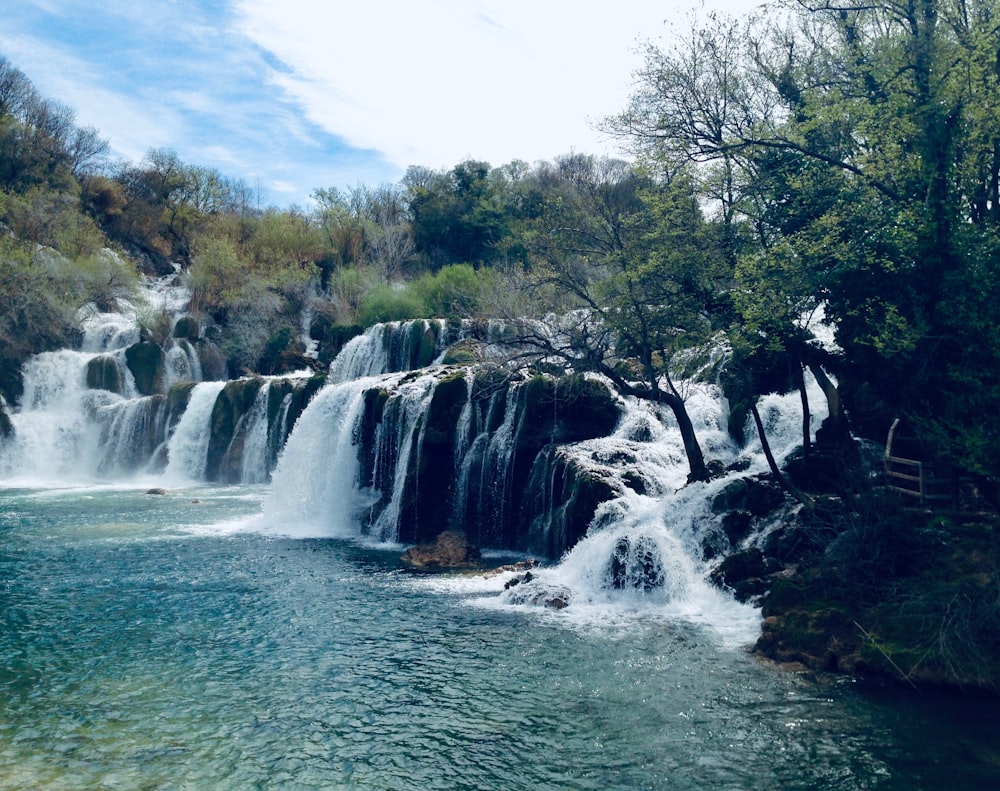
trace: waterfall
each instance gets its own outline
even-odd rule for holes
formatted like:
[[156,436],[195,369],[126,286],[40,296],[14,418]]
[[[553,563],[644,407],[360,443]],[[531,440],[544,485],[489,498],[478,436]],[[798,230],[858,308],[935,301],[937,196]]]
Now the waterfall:
[[156,456],[156,450],[166,441],[169,415],[164,408],[164,398],[158,396],[126,399],[105,406],[98,415],[101,424],[100,459],[98,470],[102,478],[121,478],[147,469]]
[[331,364],[329,377],[336,382],[344,382],[386,373],[414,370],[430,365],[443,351],[443,343],[446,337],[446,323],[442,320],[420,320],[376,324],[347,343]]
[[203,376],[201,364],[194,346],[187,339],[176,339],[166,353],[165,359],[166,389],[177,382],[199,382],[203,380]]
[[410,495],[412,500],[425,496],[436,497],[440,492],[419,492],[419,476],[407,481],[411,471],[411,455],[420,460],[422,448],[422,435],[418,433],[428,409],[437,379],[431,376],[424,376],[401,386],[390,403],[376,432],[373,482],[376,487],[389,495],[382,508],[373,513],[366,526],[368,534],[380,541],[393,542],[399,541],[399,523],[408,484],[412,491]]
[[[737,602],[708,582],[708,574],[717,560],[706,557],[706,547],[720,531],[719,516],[712,512],[711,501],[735,479],[729,476],[706,483],[685,484],[687,465],[680,434],[669,415],[659,414],[650,405],[629,401],[625,415],[612,436],[579,443],[564,449],[581,466],[589,466],[616,486],[617,495],[599,505],[585,537],[570,548],[557,566],[534,571],[531,581],[511,587],[501,595],[504,602],[515,605],[538,604],[561,607],[569,604],[592,611],[623,605],[649,612],[670,613],[686,620],[703,622],[723,631],[730,630],[737,639],[756,633],[757,610]],[[715,387],[701,384],[689,392],[687,406],[707,456],[740,469],[739,477],[766,473],[767,465],[756,431],[747,446],[740,449],[723,429],[728,406]],[[801,414],[798,394],[762,397],[760,407],[772,449],[780,461],[801,442]],[[808,377],[810,400],[815,404],[824,403],[818,386]],[[820,411],[811,417],[814,431],[825,416]]]
[[241,480],[245,483],[262,483],[268,480],[268,460],[269,436],[267,415],[270,396],[270,383],[265,383],[257,392],[251,410],[243,416],[244,430],[244,442],[241,463]]
[[168,443],[167,450],[169,459],[165,473],[167,481],[176,484],[201,480],[206,469],[208,448],[211,437],[211,418],[216,399],[225,386],[226,382],[208,382],[198,384],[191,393],[187,407]]
[[92,418],[98,407],[120,397],[105,391],[88,390],[86,381],[87,365],[94,354],[62,350],[36,355],[24,365],[22,373],[24,388],[21,410],[10,415],[15,435],[0,446],[0,473],[3,477],[57,483],[73,479],[88,480],[96,474],[96,462],[99,437],[99,428]]
[[88,305],[78,314],[79,325],[83,333],[81,348],[84,352],[98,353],[123,348],[139,341],[140,333],[135,309],[126,305],[121,313],[110,313],[100,312],[94,305]]
[[327,386],[314,397],[293,428],[273,475],[270,495],[264,506],[264,517],[278,532],[299,536],[347,536],[358,534],[357,517],[364,506],[357,487],[359,466],[355,435],[358,420],[364,405],[363,393],[375,380],[362,379]]

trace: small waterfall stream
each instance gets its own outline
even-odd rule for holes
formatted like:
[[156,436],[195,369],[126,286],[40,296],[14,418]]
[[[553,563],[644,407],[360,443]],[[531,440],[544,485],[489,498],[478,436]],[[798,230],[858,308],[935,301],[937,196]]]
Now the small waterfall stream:
[[206,470],[208,448],[211,437],[211,418],[216,399],[225,386],[225,382],[210,382],[198,384],[193,390],[187,406],[167,446],[168,464],[164,475],[167,481],[175,484],[201,480]]

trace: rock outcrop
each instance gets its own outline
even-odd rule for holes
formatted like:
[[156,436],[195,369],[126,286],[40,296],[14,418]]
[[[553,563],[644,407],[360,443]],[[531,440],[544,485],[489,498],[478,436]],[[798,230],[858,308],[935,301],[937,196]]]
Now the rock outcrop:
[[433,544],[423,544],[411,547],[401,557],[402,562],[409,568],[422,571],[430,571],[479,568],[481,556],[478,548],[470,544],[468,538],[464,533],[449,530],[439,534]]

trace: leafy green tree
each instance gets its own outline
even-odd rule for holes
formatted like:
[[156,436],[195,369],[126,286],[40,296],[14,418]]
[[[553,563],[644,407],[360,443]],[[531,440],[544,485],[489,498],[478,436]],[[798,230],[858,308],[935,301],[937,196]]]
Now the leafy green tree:
[[843,359],[839,389],[826,377],[832,415],[842,392],[857,404],[851,415],[875,436],[887,430],[890,415],[905,413],[937,439],[937,453],[968,469],[991,470],[989,477],[1000,480],[1000,469],[976,451],[998,437],[952,407],[976,393],[985,409],[998,393],[990,378],[998,363],[981,333],[997,319],[996,309],[978,299],[978,284],[992,282],[995,259],[997,174],[1000,170],[996,131],[1000,76],[996,64],[996,0],[905,0],[822,2],[802,1],[786,4],[787,16],[772,12],[738,29],[731,23],[701,26],[687,43],[669,51],[651,47],[634,102],[611,126],[651,153],[681,154],[704,167],[724,165],[736,190],[732,204],[744,226],[755,231],[756,249],[739,249],[739,302],[750,331],[742,336],[760,349],[776,348],[825,375],[830,358],[817,362],[795,325],[798,310],[821,304],[836,328]]
[[476,266],[492,263],[510,232],[509,184],[502,170],[493,170],[487,162],[468,160],[457,165],[450,171],[430,174],[420,169],[411,169],[405,178],[416,250],[435,268],[451,263],[469,263]]
[[675,374],[680,354],[705,342],[714,330],[708,317],[715,289],[714,281],[726,271],[717,238],[705,222],[689,178],[681,171],[661,183],[621,162],[576,155],[559,161],[564,187],[538,222],[547,232],[535,233],[537,259],[532,263],[531,288],[545,288],[546,299],[558,294],[562,311],[552,322],[521,321],[520,342],[543,358],[558,358],[577,371],[599,372],[608,378],[620,393],[664,405],[671,410],[681,432],[690,468],[689,480],[706,480],[709,472],[686,405],[686,394]]

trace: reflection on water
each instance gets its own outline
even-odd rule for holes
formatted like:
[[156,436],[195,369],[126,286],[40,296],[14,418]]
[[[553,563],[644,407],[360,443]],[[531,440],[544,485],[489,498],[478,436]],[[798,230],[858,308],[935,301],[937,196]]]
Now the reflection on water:
[[994,738],[1000,721],[994,705],[800,677],[765,666],[700,625],[604,610],[589,623],[557,613],[473,606],[475,597],[493,597],[489,583],[428,582],[400,571],[395,553],[337,540],[291,540],[243,530],[260,510],[260,489],[190,489],[157,497],[119,488],[52,492],[0,490],[0,788],[147,788],[582,789],[994,788],[1000,776]]

